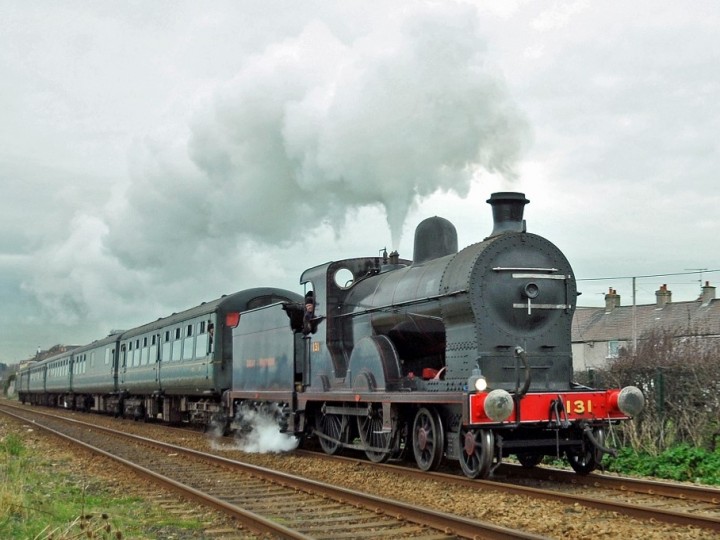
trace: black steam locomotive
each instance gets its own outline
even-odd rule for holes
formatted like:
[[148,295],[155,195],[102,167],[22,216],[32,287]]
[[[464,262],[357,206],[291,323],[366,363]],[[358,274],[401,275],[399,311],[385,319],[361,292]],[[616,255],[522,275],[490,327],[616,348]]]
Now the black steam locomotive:
[[[356,258],[327,263],[305,271],[300,279],[307,291],[305,306],[288,303],[263,307],[243,314],[233,334],[233,387],[224,394],[225,408],[233,415],[252,402],[283,403],[289,432],[316,436],[325,452],[333,454],[348,446],[361,449],[374,462],[400,457],[411,448],[420,469],[435,470],[444,459],[458,460],[467,477],[486,477],[505,455],[515,454],[525,466],[534,466],[546,455],[564,454],[577,472],[585,475],[597,467],[604,452],[605,431],[609,424],[637,414],[644,406],[639,389],[595,390],[572,383],[571,324],[577,295],[576,284],[570,265],[560,250],[544,238],[526,232],[522,209],[528,201],[521,193],[494,193],[488,201],[493,208],[494,230],[482,241],[458,252],[456,230],[449,221],[436,217],[423,221],[416,230],[413,261],[399,259],[395,253],[388,258]],[[294,331],[294,341],[286,334],[287,316]]]
[[[243,303],[226,310],[192,308],[198,332],[212,324],[223,337],[223,355],[214,351],[208,338],[201,340],[205,351],[187,356],[196,373],[213,365],[214,378],[180,383],[180,376],[162,382],[160,375],[172,368],[180,375],[185,354],[182,348],[173,364],[173,347],[160,345],[177,324],[177,339],[185,339],[183,313],[117,336],[108,362],[115,364],[106,387],[78,397],[72,386],[73,367],[62,398],[50,402],[86,405],[90,409],[207,423],[221,421],[225,430],[242,429],[250,411],[273,409],[285,432],[304,438],[316,438],[325,452],[332,455],[346,448],[360,449],[375,463],[412,455],[420,470],[434,470],[445,460],[457,460],[468,478],[487,477],[504,456],[515,455],[524,466],[535,466],[546,455],[564,455],[576,473],[587,474],[597,467],[605,451],[605,432],[609,425],[640,413],[645,400],[637,387],[599,391],[572,383],[571,324],[578,290],[570,265],[561,251],[546,239],[526,232],[523,210],[528,201],[522,193],[504,192],[491,195],[495,229],[483,241],[458,251],[456,231],[449,221],[436,217],[423,221],[416,230],[413,261],[400,259],[398,255],[340,260],[306,270],[301,277],[305,297],[275,289],[243,294]],[[148,345],[147,360],[141,351],[127,363],[128,346],[142,349],[142,340],[149,336],[156,346]],[[35,390],[20,396],[33,402],[47,401],[35,375]],[[147,380],[142,384],[127,372],[144,366]],[[123,387],[123,380],[133,381],[134,387]]]

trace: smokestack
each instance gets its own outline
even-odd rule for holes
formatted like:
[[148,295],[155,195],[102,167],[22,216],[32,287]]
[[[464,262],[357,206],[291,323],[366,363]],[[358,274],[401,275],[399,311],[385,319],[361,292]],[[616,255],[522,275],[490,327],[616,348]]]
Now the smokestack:
[[615,289],[609,288],[608,292],[605,296],[605,305],[606,313],[613,311],[616,307],[620,307],[621,303],[620,304],[621,299],[620,295],[618,295]]
[[489,237],[492,237],[507,232],[526,232],[526,225],[523,217],[524,205],[530,202],[525,197],[524,193],[514,192],[497,192],[492,194],[490,198],[486,202],[492,206],[493,218],[493,230]]
[[671,298],[672,294],[670,290],[667,289],[667,285],[663,284],[660,289],[656,291],[656,303],[657,307],[662,307],[667,304],[671,303]]
[[702,291],[701,300],[703,306],[707,305],[716,298],[716,287],[709,285],[709,281],[706,281],[704,286],[702,287]]

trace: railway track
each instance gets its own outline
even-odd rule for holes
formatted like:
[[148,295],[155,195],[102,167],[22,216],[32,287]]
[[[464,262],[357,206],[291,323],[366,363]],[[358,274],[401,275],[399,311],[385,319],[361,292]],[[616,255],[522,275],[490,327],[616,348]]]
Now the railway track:
[[498,472],[498,478],[515,482],[526,482],[530,481],[552,483],[593,489],[602,488],[623,493],[635,493],[643,495],[667,497],[669,504],[673,504],[673,499],[684,501],[694,501],[707,504],[707,509],[720,511],[720,489],[706,486],[672,483],[674,482],[615,476],[595,473],[585,476],[578,475],[573,472],[547,467],[526,468],[514,465],[503,465]]
[[3,402],[0,412],[16,418],[122,463],[144,476],[191,499],[226,513],[251,530],[274,537],[306,539],[377,538],[423,538],[428,540],[457,538],[538,539],[544,537],[435,511],[227,459],[222,457],[71,419],[21,407],[11,407]]
[[[328,460],[328,465],[319,469],[333,470],[336,476],[309,474],[323,479],[354,475],[354,470],[362,470],[374,478],[373,485],[383,483],[415,483],[419,486],[442,485],[446,494],[465,492],[459,499],[477,500],[476,508],[486,508],[490,511],[466,512],[447,504],[443,496],[423,504],[433,508],[442,507],[478,520],[495,519],[497,512],[490,510],[495,506],[482,497],[491,493],[490,499],[506,501],[498,504],[540,507],[539,501],[545,499],[551,504],[565,504],[572,522],[591,520],[607,524],[617,522],[613,529],[622,530],[623,521],[635,530],[628,538],[640,537],[637,522],[622,516],[645,520],[648,531],[657,530],[661,523],[666,523],[670,531],[666,537],[711,538],[718,532],[718,489],[637,479],[618,478],[607,475],[593,475],[582,477],[575,474],[542,467],[528,470],[510,466],[499,468],[497,478],[491,481],[470,480],[456,474],[426,473],[404,466],[371,464],[367,460],[333,456],[296,450],[282,457],[257,459],[257,455],[238,452],[236,458],[283,469],[295,473],[299,470],[306,476],[306,464],[316,468],[318,460]],[[204,450],[208,449],[208,438],[197,433],[154,425],[153,437]],[[122,429],[143,434],[152,426],[124,420]],[[227,455],[230,447],[234,446],[232,439],[214,440],[215,452]],[[584,507],[608,511],[604,516],[584,517],[580,509]],[[92,415],[90,418],[115,427],[117,419]],[[528,530],[554,537],[547,527],[534,527],[528,524]],[[57,410],[58,413],[77,417],[78,413]],[[356,482],[345,482],[347,486],[358,490]],[[367,487],[391,497],[387,490],[377,490]],[[556,506],[548,512],[564,512]],[[696,526],[705,532],[692,532]],[[506,520],[502,525],[515,527]],[[508,502],[516,495],[520,496],[513,502]]]
[[[583,477],[573,473],[558,474],[564,471],[551,470],[544,474],[541,469],[527,469],[516,467],[513,473],[508,474],[506,467],[496,478],[488,480],[471,480],[456,474],[441,472],[426,472],[390,464],[378,464],[377,466],[408,475],[436,479],[455,487],[467,487],[528,496],[532,498],[557,501],[571,505],[580,504],[587,507],[613,512],[642,520],[694,527],[720,532],[720,489],[691,486],[648,480],[606,477],[597,474]],[[534,486],[522,485],[528,481],[522,475],[531,470],[534,478],[543,479],[544,483]],[[327,456],[328,459],[354,460],[346,457]],[[586,488],[580,492],[577,488],[578,484]],[[512,476],[517,482],[510,482]]]
[[[471,480],[456,474],[440,472],[426,472],[391,464],[375,464],[380,467],[410,476],[441,481],[451,486],[466,487],[528,496],[532,498],[559,501],[569,505],[580,504],[587,507],[613,512],[638,519],[699,528],[720,532],[720,489],[676,484],[648,480],[610,477],[596,474],[585,477],[573,473],[556,470],[531,469],[509,466],[502,466],[496,478],[488,480]],[[536,486],[525,485],[529,478],[544,481]],[[326,456],[326,458],[354,461],[352,457]],[[578,485],[586,488],[579,492]]]

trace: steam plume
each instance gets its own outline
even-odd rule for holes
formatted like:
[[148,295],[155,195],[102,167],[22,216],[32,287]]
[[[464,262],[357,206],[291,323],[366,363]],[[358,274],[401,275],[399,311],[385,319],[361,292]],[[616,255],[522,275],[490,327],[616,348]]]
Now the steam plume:
[[308,17],[300,29],[244,57],[239,71],[224,82],[207,87],[187,120],[187,132],[161,133],[146,137],[131,149],[130,180],[97,215],[78,215],[66,237],[76,244],[90,237],[92,250],[85,255],[84,268],[106,270],[87,282],[76,274],[77,260],[74,249],[54,248],[38,254],[38,275],[29,276],[24,285],[54,314],[95,321],[113,315],[95,293],[99,290],[117,306],[132,293],[139,313],[147,311],[147,298],[171,298],[184,293],[189,284],[198,289],[198,275],[218,285],[239,286],[227,276],[245,276],[245,283],[253,283],[253,269],[245,258],[228,256],[292,246],[300,236],[324,224],[340,229],[349,215],[365,207],[383,207],[396,249],[406,216],[415,203],[439,190],[466,196],[472,179],[482,169],[510,177],[528,139],[527,123],[511,103],[500,75],[489,65],[475,7],[444,2],[436,4],[413,3],[385,11],[381,20],[364,19],[361,27],[350,32],[343,17]]

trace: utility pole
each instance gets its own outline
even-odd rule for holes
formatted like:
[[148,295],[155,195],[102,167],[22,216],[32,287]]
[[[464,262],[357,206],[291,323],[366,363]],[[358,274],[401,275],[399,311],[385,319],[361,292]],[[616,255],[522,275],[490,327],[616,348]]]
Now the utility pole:
[[633,351],[636,356],[637,354],[637,328],[636,305],[636,278],[634,275],[632,278],[632,329]]

